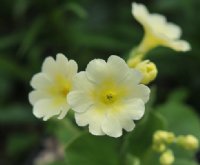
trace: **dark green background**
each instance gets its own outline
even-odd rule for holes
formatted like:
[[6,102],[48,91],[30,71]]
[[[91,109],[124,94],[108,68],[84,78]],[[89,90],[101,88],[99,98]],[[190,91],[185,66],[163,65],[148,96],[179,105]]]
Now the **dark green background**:
[[[109,55],[114,54],[126,58],[130,50],[140,42],[143,34],[142,28],[131,15],[131,1],[125,0],[22,0],[0,0],[0,164],[5,165],[14,165],[29,164],[34,157],[35,153],[39,150],[42,139],[47,136],[44,122],[35,118],[32,114],[32,108],[28,101],[28,94],[31,89],[29,83],[32,75],[40,71],[41,65],[45,57],[50,56],[54,56],[60,52],[64,53],[68,58],[76,60],[79,65],[79,70],[83,70],[91,59],[98,58],[106,59]],[[189,41],[192,46],[192,51],[184,53],[180,52],[175,52],[166,48],[158,48],[150,52],[148,57],[157,64],[159,72],[157,79],[153,84],[157,87],[157,96],[156,105],[164,102],[169,94],[177,89],[182,88],[187,91],[188,95],[186,103],[195,108],[198,113],[200,110],[200,33],[200,0],[145,0],[137,2],[142,2],[147,5],[150,11],[164,14],[171,21],[181,26],[183,30],[183,39]]]

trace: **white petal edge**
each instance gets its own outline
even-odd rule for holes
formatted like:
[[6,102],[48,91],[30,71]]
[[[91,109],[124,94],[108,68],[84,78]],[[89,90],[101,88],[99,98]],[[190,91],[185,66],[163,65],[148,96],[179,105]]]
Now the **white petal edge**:
[[52,84],[51,80],[48,78],[46,74],[42,73],[39,73],[35,74],[32,78],[30,83],[33,88],[36,89],[45,89]]
[[128,75],[130,69],[125,61],[120,57],[115,55],[111,55],[108,59],[107,64],[110,74],[110,76],[112,76],[115,80],[118,84],[119,83],[125,79]]
[[71,106],[67,105],[67,103],[61,107],[61,111],[58,117],[57,118],[61,120],[62,119],[65,117],[70,109],[70,107]]
[[141,24],[145,26],[147,24],[147,20],[146,19],[148,18],[149,12],[147,8],[143,4],[135,3],[136,2],[132,3],[132,13],[136,20],[141,23]]
[[108,77],[110,76],[108,74],[109,72],[106,61],[101,59],[95,59],[91,61],[90,61],[88,65],[87,66],[86,71],[86,75],[89,80],[96,84],[98,84],[102,82],[102,80],[104,80]]
[[89,125],[89,132],[94,135],[102,135],[106,134],[102,131],[101,124],[103,120],[104,116],[104,114],[101,114],[97,112],[93,109],[91,109],[83,113],[75,113],[75,117],[76,123],[80,126],[84,126]]
[[175,41],[168,44],[170,45],[166,45],[173,49],[177,51],[181,51],[185,52],[186,51],[190,51],[191,49],[191,48],[190,44],[186,41],[182,40],[177,40],[179,41]]
[[48,120],[50,118],[55,115],[59,115],[60,113],[60,107],[58,107],[54,105],[53,104],[53,100],[51,99],[43,99],[41,100],[40,100],[34,104],[33,109],[33,114],[38,118],[43,118],[44,121]]
[[133,131],[134,127],[135,129],[135,124],[133,120],[126,118],[122,118],[121,116],[120,120],[119,120],[122,127],[124,129],[128,132]]
[[120,123],[116,117],[111,115],[108,115],[103,121],[101,127],[102,129],[105,134],[116,138],[121,136],[122,134],[122,127]]
[[143,84],[138,84],[140,85],[134,85],[132,88],[132,90],[130,90],[130,94],[128,98],[127,96],[127,99],[131,99],[135,98],[142,99],[143,102],[146,103],[147,103],[150,97],[150,90],[148,86],[147,88],[147,86]]
[[46,57],[42,65],[42,72],[45,73],[50,77],[54,77],[55,74],[56,76],[57,71],[58,73],[56,62],[53,58],[54,57]]
[[131,86],[136,85],[140,83],[143,77],[143,76],[140,71],[139,71],[136,69],[130,68],[128,72],[127,76],[123,81],[122,83],[126,83],[126,84]]
[[73,81],[73,90],[78,90],[87,92],[91,92],[92,89],[93,91],[93,84],[87,79],[86,72],[82,71],[78,73],[74,76]]
[[68,59],[64,54],[60,53],[58,53],[56,57],[56,64],[59,71],[61,73],[65,76],[69,78],[71,78],[76,74],[78,70],[78,66],[76,62],[73,60],[69,60],[68,62]]
[[28,96],[29,100],[29,101],[31,104],[32,105],[33,105],[38,101],[44,98],[48,98],[49,97],[47,93],[43,91],[39,90],[33,90],[35,91],[31,91]]
[[89,132],[94,135],[98,136],[101,135],[105,135],[105,134],[102,130],[101,125],[101,121],[97,122],[98,121],[95,121],[89,124]]
[[167,23],[166,28],[166,32],[168,37],[172,39],[179,39],[181,37],[182,33],[182,32],[181,28],[177,25],[173,23]]
[[122,116],[129,118],[133,120],[138,120],[142,118],[145,112],[145,107],[144,102],[140,99],[131,99],[129,100],[128,100],[124,102],[124,107],[122,108],[124,108],[122,112],[123,113]]

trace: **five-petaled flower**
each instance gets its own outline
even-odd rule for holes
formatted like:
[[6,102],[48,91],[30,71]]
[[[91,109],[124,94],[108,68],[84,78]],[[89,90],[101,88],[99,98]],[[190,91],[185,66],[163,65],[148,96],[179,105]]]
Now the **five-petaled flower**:
[[[132,8],[132,12],[137,21],[142,24],[145,32],[144,38],[138,47],[134,51],[137,55],[135,58],[129,59],[128,63],[130,67],[134,67],[134,69],[130,68],[122,58],[113,55],[108,58],[107,62],[103,60],[99,59],[92,60],[88,65],[85,71],[77,73],[78,68],[77,63],[73,60],[69,60],[61,53],[56,55],[56,61],[51,57],[46,58],[42,66],[42,71],[33,76],[31,81],[31,85],[34,89],[29,95],[29,100],[33,107],[33,114],[37,117],[46,120],[54,116],[58,116],[58,119],[63,119],[66,115],[70,108],[74,110],[76,123],[80,126],[89,126],[89,132],[95,135],[107,135],[113,137],[121,137],[123,129],[127,131],[132,131],[135,126],[134,120],[138,120],[141,119],[145,111],[145,103],[149,100],[150,90],[147,86],[143,85],[152,81],[156,77],[157,73],[156,65],[148,60],[142,61],[142,59],[148,51],[158,46],[165,46],[173,49],[177,51],[186,51],[190,50],[190,46],[188,42],[180,39],[182,33],[180,27],[172,23],[168,23],[165,17],[159,14],[150,14],[146,7],[141,4],[133,3]],[[166,151],[161,157],[160,161],[169,164],[174,161],[173,153],[170,151]],[[198,141],[190,136],[187,142],[191,144],[190,148],[198,148]],[[165,149],[165,145],[161,147]]]
[[147,8],[143,4],[133,3],[132,6],[132,13],[136,20],[143,26],[145,33],[144,37],[140,45],[139,46],[138,51],[144,53],[148,52],[149,50],[154,48],[158,46],[163,46],[171,48],[177,51],[187,51],[191,49],[189,44],[187,41],[181,40],[180,41],[181,34],[182,32],[180,27],[172,23],[167,22],[165,16],[158,14],[150,14]]
[[143,76],[137,70],[129,68],[125,61],[119,57],[112,55],[114,56],[110,56],[107,62],[103,60],[99,59],[92,60],[88,65],[85,72],[83,71],[77,74],[74,79],[74,87],[70,93],[68,94],[67,99],[71,107],[75,112],[75,120],[79,126],[84,126],[89,125],[89,130],[92,134],[97,135],[103,135],[105,134],[114,137],[118,137],[122,135],[122,129],[125,129],[127,131],[131,131],[134,129],[135,125],[133,120],[139,120],[143,116],[145,109],[145,103],[149,100],[150,89],[146,86],[142,84],[139,84]]
[[66,97],[70,91],[72,87],[72,80],[78,69],[77,64],[74,60],[69,60],[62,54],[57,54],[56,59],[55,61],[52,57],[47,57],[44,62],[42,66],[42,72],[38,73],[34,75],[31,81],[31,85],[34,89],[29,95],[29,100],[30,102],[33,106],[33,113],[36,117],[41,118],[43,118],[43,120],[47,120],[53,116],[58,114],[58,119],[60,119],[64,118],[70,108],[69,105],[66,100]]

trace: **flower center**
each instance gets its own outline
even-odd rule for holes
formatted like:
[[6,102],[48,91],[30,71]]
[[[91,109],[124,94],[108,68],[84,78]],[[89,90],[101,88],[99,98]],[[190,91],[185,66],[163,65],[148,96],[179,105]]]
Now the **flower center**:
[[66,97],[69,92],[71,88],[71,83],[62,75],[56,75],[55,80],[56,81],[55,84],[56,82],[55,91],[57,91],[60,96],[62,97]]
[[107,104],[111,104],[111,103],[115,102],[116,98],[116,94],[113,92],[106,92],[103,97],[103,102]]
[[68,86],[65,86],[62,90],[61,88],[60,94],[64,97],[66,97],[66,96],[69,92],[70,90]]

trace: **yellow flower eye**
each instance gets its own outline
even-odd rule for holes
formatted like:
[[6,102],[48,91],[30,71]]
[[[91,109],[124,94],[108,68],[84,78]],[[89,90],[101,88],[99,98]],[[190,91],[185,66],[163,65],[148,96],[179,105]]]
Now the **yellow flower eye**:
[[106,104],[110,104],[114,102],[115,102],[116,98],[116,94],[113,92],[109,92],[111,91],[107,92],[103,95],[103,102]]

